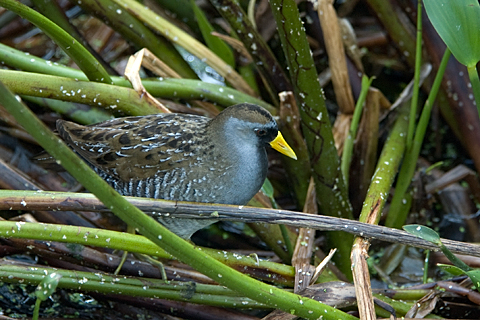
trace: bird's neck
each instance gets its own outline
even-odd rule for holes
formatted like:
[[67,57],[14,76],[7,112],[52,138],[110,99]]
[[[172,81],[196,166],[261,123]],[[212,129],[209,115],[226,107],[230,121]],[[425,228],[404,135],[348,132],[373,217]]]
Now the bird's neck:
[[[253,144],[249,140],[248,136],[241,136],[241,130],[235,129],[234,126],[239,125],[242,127],[240,123],[236,123],[236,121],[228,121],[224,127],[215,131],[225,133],[221,135],[211,135],[216,140],[214,144],[222,146],[218,151],[218,156],[225,157],[230,166],[225,172],[224,178],[231,184],[231,190],[243,190],[241,189],[256,190],[250,194],[244,194],[241,198],[237,198],[234,204],[245,204],[255,195],[256,191],[260,189],[265,179],[268,166],[268,162],[265,147]],[[249,189],[244,187],[249,185]]]

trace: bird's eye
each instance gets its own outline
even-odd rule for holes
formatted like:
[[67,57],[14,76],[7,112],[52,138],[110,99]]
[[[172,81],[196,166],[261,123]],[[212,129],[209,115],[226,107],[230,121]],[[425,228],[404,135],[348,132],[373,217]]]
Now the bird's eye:
[[256,135],[260,137],[265,136],[267,132],[265,131],[267,130],[261,129],[255,129],[255,131]]

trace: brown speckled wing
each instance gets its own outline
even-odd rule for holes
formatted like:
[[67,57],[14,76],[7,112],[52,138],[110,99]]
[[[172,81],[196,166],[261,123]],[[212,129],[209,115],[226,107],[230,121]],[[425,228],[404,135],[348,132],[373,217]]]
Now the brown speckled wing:
[[206,144],[204,131],[209,119],[204,117],[192,115],[163,114],[149,116],[120,118],[89,126],[84,126],[62,120],[57,121],[57,129],[61,137],[80,155],[93,166],[122,181],[141,180],[176,168],[196,166],[201,160],[202,156],[194,146]]

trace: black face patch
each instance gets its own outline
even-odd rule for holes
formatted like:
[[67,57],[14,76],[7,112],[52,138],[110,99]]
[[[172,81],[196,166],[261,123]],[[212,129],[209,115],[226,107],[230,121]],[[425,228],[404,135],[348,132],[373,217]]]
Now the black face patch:
[[265,144],[269,144],[270,143],[276,138],[278,134],[278,130],[275,128],[268,128],[267,131],[266,135],[262,137],[262,142],[263,140]]

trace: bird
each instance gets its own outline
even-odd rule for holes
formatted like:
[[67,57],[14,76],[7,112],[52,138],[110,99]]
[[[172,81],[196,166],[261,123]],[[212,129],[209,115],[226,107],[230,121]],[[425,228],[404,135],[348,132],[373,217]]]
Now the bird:
[[[142,116],[133,116],[118,118],[86,126],[60,119],[55,124],[61,138],[109,184],[121,195],[171,200],[221,204],[244,205],[259,191],[267,175],[268,163],[266,148],[268,146],[291,158],[296,159],[295,153],[283,138],[273,117],[267,110],[255,104],[241,103],[226,108],[213,118],[190,114],[166,113]],[[180,237],[188,239],[197,231],[215,222],[211,220],[171,218],[159,216],[157,220]]]

